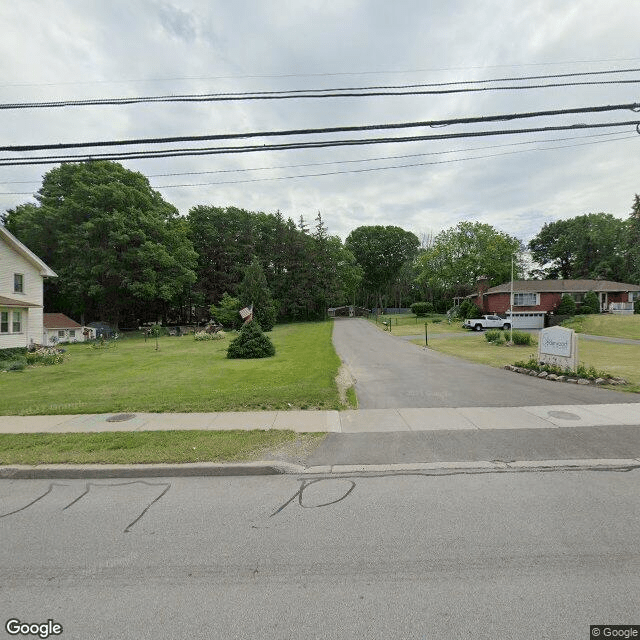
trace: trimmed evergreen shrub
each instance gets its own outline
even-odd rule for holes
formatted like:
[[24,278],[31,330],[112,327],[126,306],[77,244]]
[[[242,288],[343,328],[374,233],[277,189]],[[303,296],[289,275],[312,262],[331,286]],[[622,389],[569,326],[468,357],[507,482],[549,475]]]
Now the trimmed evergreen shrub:
[[518,331],[513,331],[513,344],[523,346],[531,346],[533,343],[533,336],[529,333]]
[[458,310],[458,316],[463,320],[468,319],[479,318],[483,316],[480,310],[474,303],[469,300],[464,300],[461,304]]
[[429,302],[416,302],[411,305],[411,309],[412,313],[419,317],[423,317],[432,312],[433,312],[433,304]]
[[640,314],[640,299],[639,299],[635,301],[634,306],[634,313],[636,314]]
[[240,335],[231,342],[227,350],[227,358],[231,359],[240,358],[246,359],[272,357],[275,353],[275,348],[268,336],[264,334],[259,324],[255,319],[242,326]]
[[572,296],[563,293],[561,301],[555,311],[556,314],[561,315],[567,315],[571,316],[576,314],[576,304]]
[[583,301],[578,310],[578,313],[583,314],[595,314],[600,312],[600,304],[598,296],[595,292],[590,291],[585,294]]

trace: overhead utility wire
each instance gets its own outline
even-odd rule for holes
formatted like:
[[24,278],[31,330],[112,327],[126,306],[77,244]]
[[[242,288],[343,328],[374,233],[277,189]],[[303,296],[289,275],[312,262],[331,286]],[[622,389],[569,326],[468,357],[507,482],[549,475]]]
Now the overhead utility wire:
[[[285,176],[265,177],[252,179],[228,180],[210,182],[158,185],[151,185],[155,189],[163,189],[249,183],[254,182],[283,180],[355,173],[359,173],[445,164],[477,159],[484,159],[535,151],[543,151],[561,149],[630,139],[636,136],[622,136],[603,140],[592,140],[574,144],[524,149],[444,160],[358,169],[352,169]],[[156,177],[186,175],[196,175],[214,173],[222,173],[287,168],[336,164],[343,164],[347,162],[362,162],[376,159],[342,161],[293,165],[281,167],[271,167],[260,169],[240,169],[204,172],[188,172],[182,173],[149,175],[148,177]],[[428,155],[440,155],[450,153],[459,153],[465,151],[474,151],[474,148],[464,150],[436,152],[425,154],[412,154],[404,156],[393,156],[385,158],[379,158],[376,160],[409,157],[416,157]],[[0,197],[11,195],[33,195],[32,192],[0,192]],[[487,149],[531,143],[516,143],[507,145],[498,145],[483,147]],[[9,182],[5,181],[4,184],[13,183],[37,183],[33,181],[17,181]],[[533,142],[546,142],[541,140]],[[555,140],[567,140],[561,138]]]
[[27,152],[43,150],[75,149],[84,148],[161,144],[184,142],[223,140],[322,134],[427,127],[436,127],[463,124],[496,122],[550,116],[607,112],[619,110],[629,110],[640,113],[640,103],[629,103],[625,104],[518,113],[439,120],[336,127],[317,128],[223,134],[217,134],[193,136],[179,136],[159,138],[147,138],[123,140],[27,145],[10,145],[0,147],[0,152]]
[[[379,161],[444,155],[510,147],[522,146],[535,144],[582,140],[589,138],[601,138],[601,140],[595,140],[594,143],[612,140],[630,139],[636,136],[612,137],[619,135],[619,132],[607,132],[596,134],[589,134],[582,136],[574,136],[516,142],[494,145],[484,145],[480,147],[475,147],[420,153],[379,156],[367,158],[291,164],[285,165],[274,165],[258,167],[250,167],[202,171],[174,172],[158,174],[146,174],[147,178],[208,175],[215,174],[240,173],[321,166],[366,163]],[[0,184],[40,184],[41,180],[2,180]],[[575,145],[567,145],[551,148],[562,148],[572,146],[580,146],[580,142]]]
[[[499,91],[512,91],[551,88],[621,84],[639,84],[640,79],[629,79],[625,80],[587,81],[507,86],[475,87],[421,90],[415,89],[404,91],[386,91],[365,88],[325,89],[231,93],[166,95],[156,96],[71,100],[39,102],[0,103],[0,110],[13,110],[39,108],[61,108],[65,107],[125,105],[153,103],[180,103],[246,101],[359,97],[403,96],[408,95],[439,95]],[[475,81],[448,84],[468,84]],[[414,85],[417,87],[434,85]]]
[[7,83],[0,84],[0,87],[7,86],[61,86],[99,84],[122,84],[127,83],[208,80],[271,79],[317,77],[357,76],[376,75],[397,75],[432,72],[509,68],[532,67],[543,67],[565,65],[635,62],[640,60],[637,56],[630,58],[615,58],[584,60],[571,60],[535,63],[505,64],[461,67],[429,68],[418,69],[365,71],[275,74],[252,74],[225,76],[193,76],[154,78],[134,78],[122,80],[95,80],[39,83],[35,82]]
[[632,126],[640,133],[640,120],[633,121],[591,124],[579,124],[521,129],[484,131],[416,136],[318,141],[236,147],[218,147],[142,152],[95,154],[84,156],[48,156],[27,159],[19,158],[7,158],[0,161],[0,166],[9,166],[47,164],[55,164],[63,162],[75,162],[90,161],[99,159],[118,160],[144,159],[170,157],[229,154],[268,151],[279,151],[299,149],[334,147],[439,140],[529,133]]

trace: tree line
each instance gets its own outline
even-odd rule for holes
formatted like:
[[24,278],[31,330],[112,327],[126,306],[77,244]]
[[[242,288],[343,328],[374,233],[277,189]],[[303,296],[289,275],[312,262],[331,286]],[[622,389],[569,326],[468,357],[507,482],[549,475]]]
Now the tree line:
[[[527,247],[518,239],[483,223],[466,221],[424,240],[398,226],[362,226],[353,230],[345,240],[330,235],[320,212],[310,224],[302,217],[296,222],[277,213],[251,212],[237,207],[195,206],[184,216],[152,188],[145,176],[113,162],[97,161],[88,163],[62,165],[46,173],[34,203],[20,205],[0,216],[5,227],[56,271],[59,277],[45,280],[45,308],[88,322],[98,318],[126,328],[156,321],[185,324],[206,321],[211,313],[232,323],[239,308],[253,304],[264,325],[271,326],[276,321],[324,318],[327,307],[351,304],[367,307],[407,307],[418,300],[429,301],[438,312],[451,308],[453,298],[471,293],[482,276],[490,287],[508,281],[512,272],[517,280],[529,273],[538,278],[599,278],[640,283],[640,199],[637,195],[627,221],[601,212],[546,224]],[[539,265],[532,271],[526,264],[526,249]]]

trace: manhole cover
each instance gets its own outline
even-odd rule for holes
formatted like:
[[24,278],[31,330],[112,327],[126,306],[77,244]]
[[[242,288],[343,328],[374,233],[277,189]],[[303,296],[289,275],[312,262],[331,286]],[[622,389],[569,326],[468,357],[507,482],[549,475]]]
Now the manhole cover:
[[130,420],[134,418],[136,414],[116,414],[106,419],[107,422],[122,422]]
[[579,420],[581,419],[579,415],[573,413],[562,411],[549,411],[547,416],[560,419],[569,420]]

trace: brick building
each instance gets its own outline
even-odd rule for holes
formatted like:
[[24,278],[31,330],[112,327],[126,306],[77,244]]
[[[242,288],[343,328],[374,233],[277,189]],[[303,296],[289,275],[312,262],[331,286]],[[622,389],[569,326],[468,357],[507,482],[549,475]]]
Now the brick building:
[[[570,294],[579,306],[587,292],[592,291],[598,295],[601,311],[632,310],[634,301],[640,299],[640,285],[600,280],[534,280],[513,282],[513,312],[553,312],[560,302],[563,294]],[[510,308],[511,281],[486,290],[481,280],[476,294],[468,297],[477,305],[484,314],[505,315]]]

